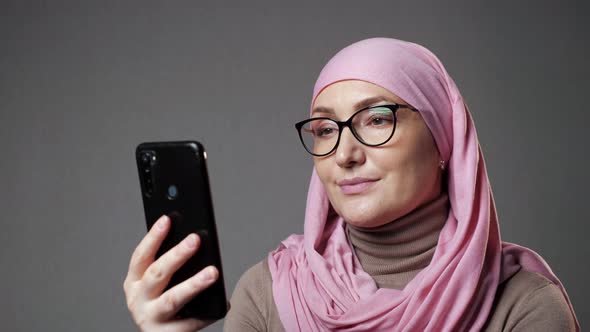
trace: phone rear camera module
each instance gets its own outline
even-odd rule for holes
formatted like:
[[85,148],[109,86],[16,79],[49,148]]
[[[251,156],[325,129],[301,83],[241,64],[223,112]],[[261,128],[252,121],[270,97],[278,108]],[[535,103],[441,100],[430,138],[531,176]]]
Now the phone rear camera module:
[[156,162],[156,157],[155,152],[151,151],[143,151],[140,156],[141,163],[144,165],[149,165],[153,166]]
[[168,187],[168,199],[173,200],[175,200],[178,196],[178,190],[176,186],[172,185]]

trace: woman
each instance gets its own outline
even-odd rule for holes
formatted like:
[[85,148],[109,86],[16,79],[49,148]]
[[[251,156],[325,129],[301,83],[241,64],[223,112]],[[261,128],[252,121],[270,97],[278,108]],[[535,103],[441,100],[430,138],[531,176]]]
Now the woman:
[[[304,235],[291,235],[265,260],[247,271],[236,286],[224,327],[230,331],[578,331],[579,326],[565,289],[540,256],[526,248],[501,242],[493,198],[473,122],[457,88],[436,56],[422,46],[394,39],[372,38],[348,46],[335,55],[322,70],[314,88],[309,119],[297,124],[303,146],[314,156],[314,166],[307,201]],[[197,249],[195,244],[175,248],[180,255],[165,255],[152,264],[153,255],[166,231],[165,217],[162,231],[152,229],[136,250],[125,286],[129,307],[138,325],[145,329],[167,326],[172,330],[187,331],[200,328],[208,323],[194,320],[171,321],[177,308],[208,285],[203,273],[161,295],[162,290],[171,273]]]

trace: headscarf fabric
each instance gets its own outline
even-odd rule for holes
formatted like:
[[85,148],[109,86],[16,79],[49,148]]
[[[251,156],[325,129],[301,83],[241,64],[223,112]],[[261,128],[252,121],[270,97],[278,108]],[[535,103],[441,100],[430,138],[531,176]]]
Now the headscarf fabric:
[[321,71],[313,90],[312,106],[319,93],[333,83],[346,80],[361,80],[378,85],[394,93],[418,110],[432,134],[438,149],[447,166],[446,179],[450,205],[448,217],[439,237],[431,263],[419,273],[402,290],[378,288],[372,278],[363,270],[346,237],[344,220],[332,208],[326,192],[314,168],[308,192],[303,235],[292,235],[282,242],[278,248],[269,254],[268,263],[271,273],[274,300],[286,331],[479,331],[488,319],[498,286],[521,269],[539,273],[547,278],[561,289],[575,319],[573,308],[564,288],[545,261],[531,249],[501,241],[496,210],[483,156],[470,113],[456,85],[440,61],[431,51],[417,44],[390,38],[371,38],[354,43],[335,54]]

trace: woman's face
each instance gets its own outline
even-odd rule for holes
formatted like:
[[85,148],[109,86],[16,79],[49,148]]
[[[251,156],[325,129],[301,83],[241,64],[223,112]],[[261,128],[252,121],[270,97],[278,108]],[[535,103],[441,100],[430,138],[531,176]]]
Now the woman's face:
[[[365,146],[355,138],[347,127],[343,129],[338,147],[335,151],[325,157],[314,157],[314,163],[318,174],[326,190],[332,205],[337,213],[348,223],[362,227],[375,227],[385,224],[406,214],[418,207],[436,198],[441,193],[441,170],[439,166],[440,156],[431,133],[419,113],[401,107],[397,112],[397,124],[393,137],[384,145],[373,147]],[[359,80],[348,80],[334,83],[323,90],[317,97],[313,106],[312,117],[328,117],[345,122],[357,110],[366,106],[381,105],[392,103],[408,105],[405,101],[391,92],[377,85]],[[355,179],[366,179],[366,183],[357,184],[354,188],[342,185],[341,181]],[[382,99],[368,104],[362,102],[376,98]]]

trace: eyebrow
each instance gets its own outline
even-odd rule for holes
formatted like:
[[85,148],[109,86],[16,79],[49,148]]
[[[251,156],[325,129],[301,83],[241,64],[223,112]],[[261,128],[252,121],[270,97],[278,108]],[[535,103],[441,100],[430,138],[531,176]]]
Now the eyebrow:
[[[357,110],[364,108],[381,101],[393,102],[395,102],[383,96],[373,96],[375,97],[370,97],[360,101],[355,104],[354,107]],[[323,106],[317,106],[312,110],[312,114],[316,113],[320,113],[335,114],[334,110],[331,108]]]

